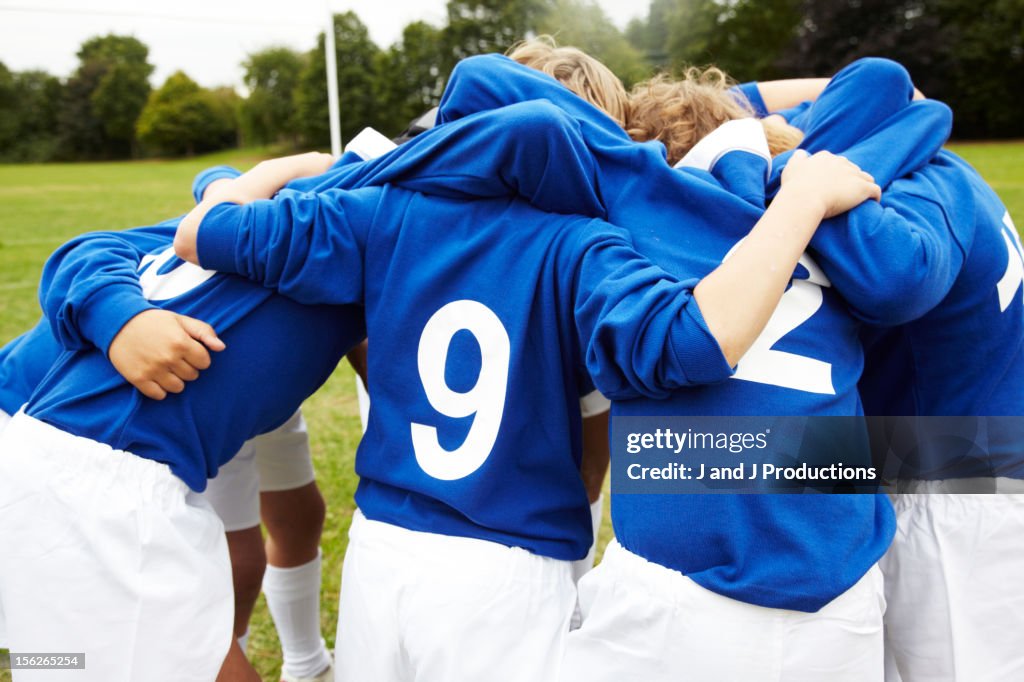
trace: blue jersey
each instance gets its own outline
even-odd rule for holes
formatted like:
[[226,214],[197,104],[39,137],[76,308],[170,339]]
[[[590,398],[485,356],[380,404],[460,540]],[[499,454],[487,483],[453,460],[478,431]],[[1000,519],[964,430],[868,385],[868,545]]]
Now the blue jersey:
[[[49,322],[45,317],[31,330],[13,340],[0,349],[0,409],[12,415],[25,403],[64,350],[76,350],[95,345],[105,353],[114,337],[131,317],[152,306],[136,288],[129,286],[105,294],[118,296],[117,304],[107,307],[112,315],[96,325],[83,318],[81,332],[57,338]],[[202,170],[195,178],[192,185],[193,196],[198,203],[211,182],[218,179],[237,177],[241,172],[226,166],[219,166]],[[56,288],[46,287],[42,293],[42,304],[52,310],[61,310],[61,297],[66,293]],[[168,225],[177,225],[176,220],[151,228],[136,228],[139,237],[152,231],[160,241],[165,238]],[[78,329],[78,325],[58,326],[57,331]],[[105,286],[110,280],[103,280]]]
[[627,395],[662,395],[678,386],[726,379],[731,372],[689,293],[695,282],[671,279],[633,251],[626,233],[598,220],[544,213],[515,198],[468,201],[432,197],[391,186],[314,194],[283,192],[273,201],[215,207],[202,221],[197,248],[203,266],[241,273],[302,301],[365,304],[370,346],[368,372],[375,388],[367,428],[355,461],[360,480],[355,499],[366,517],[415,530],[485,539],[563,560],[582,559],[591,544],[590,514],[580,475],[580,419],[578,399],[590,363],[598,389]]
[[[66,431],[165,464],[192,489],[199,492],[246,440],[281,425],[328,377],[342,355],[365,336],[359,309],[301,305],[241,278],[206,271],[176,258],[172,245],[177,219],[156,226],[120,232],[94,233],[72,240],[53,255],[44,270],[42,285],[44,310],[55,336],[70,350],[60,355],[32,395],[25,411],[31,416]],[[215,328],[228,347],[214,356],[211,367],[181,393],[157,402],[144,397],[122,378],[107,360],[105,351],[115,333],[127,319],[152,306],[205,320]]]
[[[900,189],[919,202],[932,202],[949,210],[967,211],[958,224],[959,243],[963,256],[945,297],[922,317],[900,327],[867,329],[868,360],[860,388],[869,414],[941,416],[1024,416],[1024,279],[1024,261],[1019,234],[1004,204],[974,169],[953,153],[945,151],[923,171],[901,182]],[[989,432],[987,459],[959,458],[958,449],[947,447],[930,450],[931,456],[902,473],[911,478],[936,479],[996,476],[1024,478],[1024,459],[1019,452],[1023,435],[1015,425],[1020,420],[1001,420],[998,433]],[[967,189],[958,194],[941,181],[951,176],[967,183]]]
[[54,361],[62,350],[52,333],[49,323],[44,319],[29,331],[14,339],[0,349],[0,410],[12,416],[25,404],[34,389],[49,371]]
[[[816,236],[818,262],[806,257],[769,330],[741,363],[733,382],[663,395],[668,401],[632,400],[615,385],[598,384],[617,401],[616,412],[632,414],[761,414],[767,404],[781,414],[857,414],[861,408],[855,385],[862,366],[857,324],[845,307],[848,303],[863,319],[902,320],[915,313],[924,291],[931,296],[939,277],[926,263],[943,255],[941,229],[922,235],[922,216],[901,214],[897,208],[866,204]],[[560,106],[575,123],[597,165],[592,171],[584,162],[582,176],[594,173],[592,192],[559,191],[555,173],[544,186],[544,197],[527,194],[538,182],[498,163],[480,145],[455,158],[457,170],[449,166],[448,184],[466,175],[466,185],[475,193],[496,168],[502,169],[495,191],[517,189],[548,210],[589,210],[586,204],[595,196],[603,205],[596,211],[630,228],[637,246],[666,269],[684,277],[703,276],[717,266],[763,211],[765,161],[726,153],[709,172],[674,172],[667,168],[659,144],[635,145],[611,120],[549,78],[501,57],[489,56],[463,61],[453,75],[439,115],[449,125],[470,122],[480,111],[520,100],[545,99]],[[633,497],[614,499],[616,531],[628,548],[662,564],[681,570],[711,589],[762,605],[815,610],[855,582],[884,550],[892,534],[891,511],[883,498],[835,499],[791,503],[774,498],[702,501]],[[882,174],[894,163],[897,170],[935,152],[948,133],[949,111],[939,104],[906,105],[883,131],[890,156],[873,160]],[[428,145],[453,144],[444,125],[370,165],[378,180],[401,182],[402,157],[417,172],[437,161]],[[694,538],[681,544],[672,532],[675,517],[696,528],[710,507],[734,542]],[[770,530],[788,539],[767,556],[763,544],[752,540]],[[733,525],[754,517],[771,522],[753,534],[734,530]],[[851,284],[849,295],[838,297],[829,277]],[[575,164],[564,164],[558,169],[576,180]],[[738,573],[734,566],[758,563],[762,568]],[[550,158],[534,166],[549,169]],[[527,150],[537,137],[526,135]],[[573,206],[577,194],[588,200]]]
[[[765,193],[761,182],[741,193],[734,177],[726,187],[720,168],[715,174],[697,171],[673,172],[664,162],[664,147],[658,142],[635,144],[614,121],[548,76],[495,54],[464,59],[453,72],[438,115],[444,126],[427,131],[401,147],[369,163],[341,165],[325,175],[292,185],[312,192],[334,187],[352,188],[389,182],[419,191],[453,197],[520,195],[544,210],[608,218],[610,209],[649,195],[662,204],[673,222],[698,226],[737,223],[736,234],[742,236],[763,212]],[[810,246],[816,263],[834,283],[857,318],[891,325],[918,316],[925,301],[934,300],[945,284],[933,266],[950,248],[942,230],[927,230],[927,222],[867,202],[817,232]],[[841,127],[825,117],[808,136],[810,146],[848,154],[876,177],[898,177],[931,160],[948,137],[952,119],[948,108],[935,101],[910,104],[908,96],[897,106],[875,107],[871,127],[840,135]],[[557,128],[531,118],[530,100],[547,100],[564,112]],[[768,197],[776,190],[786,156],[773,165]],[[653,230],[633,230],[640,246],[645,234],[657,240]],[[701,275],[667,268],[682,276]],[[889,229],[909,221],[909,229]],[[506,111],[490,111],[511,104]]]
[[[885,186],[884,203],[900,205],[929,218],[925,222],[931,227],[944,227],[951,242],[947,257],[927,262],[939,282],[933,293],[919,297],[921,304],[909,324],[864,330],[869,343],[868,362],[860,386],[869,415],[973,416],[1024,414],[1024,394],[1018,389],[1024,379],[1024,302],[1020,293],[1023,274],[1019,236],[1004,205],[973,168],[953,153],[942,150],[932,161],[909,175],[892,165],[877,178]],[[909,75],[897,64],[884,60],[861,60],[840,71],[819,98],[794,118],[794,123],[816,132],[808,135],[812,148],[829,148],[835,138],[868,133],[880,118],[904,107],[914,94]],[[990,459],[958,461],[955,448],[941,448],[918,470],[902,472],[914,478],[944,478],[994,475],[1024,477],[1024,460],[1018,456],[1020,434],[990,434]],[[871,153],[884,157],[884,146]]]
[[762,117],[768,116],[771,112],[768,111],[767,106],[760,91],[756,81],[753,81],[739,84],[731,88],[731,92],[741,96],[744,101],[749,104],[755,116]]
[[[854,583],[886,549],[894,528],[891,508],[883,497],[788,499],[756,496],[700,498],[630,495],[613,498],[613,519],[619,539],[631,551],[683,572],[710,589],[745,601],[776,607],[816,610]],[[487,109],[525,100],[545,99],[558,105],[575,121],[596,163],[596,194],[607,217],[629,229],[638,248],[667,270],[684,277],[702,277],[715,268],[762,214],[767,162],[751,155],[724,155],[710,172],[669,170],[658,144],[636,145],[608,118],[546,76],[497,55],[464,60],[453,73],[439,116],[450,125]],[[613,386],[597,384],[616,400],[614,410],[619,414],[782,414],[858,414],[861,408],[855,386],[862,366],[857,324],[820,265],[808,256],[801,265],[777,317],[729,382],[659,395],[666,400],[633,399]],[[863,235],[878,231],[880,221],[901,219],[895,211],[867,204],[849,215],[822,244],[820,261],[842,277],[866,261],[877,262],[867,274],[882,279],[907,267],[895,253],[871,253],[872,242]],[[866,294],[859,289],[858,307],[864,316],[903,317],[907,291]],[[376,168],[392,163],[389,179],[398,182],[402,156],[443,137],[443,125],[378,161]],[[902,131],[904,157],[914,154],[923,140],[935,147],[944,133],[922,128],[917,137]],[[547,187],[548,210],[572,210],[573,194]],[[459,157],[460,168],[480,183],[488,157]],[[940,123],[949,112],[938,104],[902,115]],[[707,517],[721,522],[715,528],[679,537],[678,527],[707,529]],[[760,196],[751,195],[752,177],[760,178]],[[729,191],[733,187],[745,187],[744,197]],[[520,187],[530,187],[530,181],[519,178]],[[503,176],[516,177],[510,169],[503,169]],[[910,277],[898,278],[909,288]]]

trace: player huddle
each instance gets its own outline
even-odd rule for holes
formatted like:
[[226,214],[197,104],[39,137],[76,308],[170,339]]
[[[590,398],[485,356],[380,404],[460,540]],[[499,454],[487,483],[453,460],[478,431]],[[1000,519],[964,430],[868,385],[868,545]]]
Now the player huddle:
[[[612,495],[614,538],[598,567],[577,580],[572,567],[592,549],[603,464],[584,443],[583,416],[594,414],[594,390],[609,398],[611,415],[1021,415],[1024,401],[1024,254],[1006,209],[973,169],[943,148],[953,124],[948,107],[919,96],[902,66],[862,59],[827,80],[750,83],[732,89],[719,71],[656,79],[628,93],[604,66],[579,51],[537,39],[509,54],[467,58],[453,70],[433,127],[394,149],[351,150],[337,160],[316,153],[267,161],[245,174],[217,168],[196,178],[194,210],[153,227],[83,235],[58,250],[43,268],[41,324],[0,351],[0,408],[13,415],[0,436],[0,639],[13,651],[85,651],[85,671],[15,671],[15,679],[192,680],[251,679],[240,645],[261,575],[284,652],[284,679],[472,681],[481,680],[1012,680],[1024,677],[1023,496],[957,494],[959,482],[978,476],[956,460],[905,474],[911,495],[882,495]],[[299,406],[365,337],[370,410],[355,466],[359,481],[342,582],[333,669],[317,623],[323,502],[316,491]],[[989,437],[1005,454],[985,472],[997,492],[1024,492],[1021,441],[1010,432]],[[258,499],[270,535],[263,550]]]

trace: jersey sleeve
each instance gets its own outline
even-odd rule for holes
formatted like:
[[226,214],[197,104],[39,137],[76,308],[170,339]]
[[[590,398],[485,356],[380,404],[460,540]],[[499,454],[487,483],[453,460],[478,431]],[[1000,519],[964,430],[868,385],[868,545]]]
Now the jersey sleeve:
[[559,89],[571,94],[553,78],[536,70],[521,65],[502,55],[490,54],[469,57],[460,61],[451,73],[440,102],[437,119],[438,124],[450,122],[478,112],[494,109],[511,104],[551,96],[555,98],[550,101],[557,105],[562,104],[565,99]]
[[913,103],[897,112],[874,128],[867,136],[850,144],[846,144],[846,135],[838,135],[835,140],[821,135],[814,144],[801,143],[801,147],[811,153],[825,150],[842,155],[855,163],[863,170],[870,173],[883,190],[895,180],[916,171],[935,158],[949,138],[952,131],[953,114],[948,106],[936,100],[926,100]]
[[[817,138],[822,147],[812,147],[809,151],[824,149],[845,156],[874,177],[883,190],[883,205],[869,201],[847,213],[824,223],[811,239],[809,248],[816,254],[819,265],[847,302],[856,317],[875,324],[890,324],[915,318],[920,312],[931,308],[950,286],[950,266],[958,268],[950,223],[936,206],[900,207],[890,202],[889,209],[883,208],[894,182],[925,167],[940,151],[951,130],[952,116],[948,106],[930,99],[905,106],[873,129],[869,135],[848,147],[842,146],[847,133],[840,131],[835,145],[824,136]],[[774,187],[788,155],[778,156],[772,170]]]
[[284,190],[273,199],[244,204],[222,203],[212,208],[202,219],[197,238],[197,249],[201,267],[244,276],[304,304],[360,304],[363,296],[363,256],[367,233],[373,221],[383,191],[379,187],[354,191],[334,190],[321,193],[300,193]]
[[452,71],[440,102],[437,120],[439,125],[476,113],[530,100],[545,99],[575,119],[628,140],[624,130],[606,113],[574,93],[551,76],[518,63],[504,55],[489,54],[470,57],[459,62]]
[[[45,265],[40,286],[40,303],[57,339],[66,350],[78,350],[92,345],[107,353],[110,344],[125,324],[138,313],[155,307],[144,298],[139,282],[138,269],[142,257],[161,247],[170,246],[177,224],[177,219],[154,226],[137,228],[118,232],[93,232],[72,239],[52,254]],[[193,179],[192,194],[198,204],[209,184],[219,179],[236,177],[242,173],[229,166],[215,166],[203,170]]]
[[92,345],[107,353],[111,342],[125,324],[138,313],[155,307],[143,296],[138,273],[139,262],[149,252],[171,244],[177,222],[146,228],[138,228],[121,232],[98,232],[85,234],[68,242],[51,255],[44,267],[40,285],[40,304],[55,336],[65,349],[78,350]]
[[773,113],[784,118],[789,124],[802,130],[806,127],[807,121],[807,115],[813,103],[812,101],[808,100],[796,105]]
[[[679,281],[637,253],[625,237],[607,233],[589,238],[580,258],[575,299],[575,318],[588,369],[598,390],[613,401],[643,397],[658,399],[666,398],[677,388],[720,382],[731,376],[733,372],[703,318],[692,292],[698,280]],[[602,230],[602,223],[595,223],[595,230]]]
[[856,61],[839,71],[830,81],[819,97],[809,108],[803,126],[806,137],[802,147],[813,153],[821,149],[847,148],[865,138],[872,130],[911,103],[914,93],[914,87],[909,74],[903,66],[894,61],[881,58],[865,58]]
[[[854,316],[871,325],[892,326],[908,322],[925,314],[945,297],[963,266],[964,252],[955,235],[953,220],[937,201],[899,191],[900,183],[895,183],[881,203],[870,201],[848,213],[824,223],[815,236],[815,251],[830,253],[829,258],[818,261],[823,270],[848,303]],[[969,193],[964,200],[972,203]]]
[[752,81],[739,84],[730,89],[730,92],[741,97],[750,104],[754,111],[755,116],[760,117],[768,116],[771,112],[769,112],[756,81]]
[[542,210],[560,213],[575,213],[593,217],[604,217],[606,212],[595,160],[581,132],[579,123],[552,103],[541,100],[532,100],[473,114],[423,133],[390,153],[368,162],[336,167],[316,180],[312,191],[325,191],[332,188],[351,189],[389,184],[432,195],[463,199],[520,196]]
[[243,173],[233,167],[224,165],[207,168],[201,171],[195,176],[192,186],[192,194],[194,199],[197,204],[201,201],[205,192],[209,185],[218,180],[225,179],[233,179],[238,177]]

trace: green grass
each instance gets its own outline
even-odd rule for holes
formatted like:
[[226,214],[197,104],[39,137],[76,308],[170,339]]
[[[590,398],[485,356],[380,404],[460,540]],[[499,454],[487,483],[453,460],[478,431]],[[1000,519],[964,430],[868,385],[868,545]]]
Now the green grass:
[[[224,163],[246,168],[270,153],[267,149],[246,149],[186,160],[76,164],[0,165],[0,343],[9,340],[34,324],[40,315],[35,296],[41,267],[47,256],[64,241],[84,231],[144,225],[186,211],[193,204],[189,190],[193,175],[206,166]],[[323,542],[324,570],[321,625],[329,644],[334,643],[340,574],[356,481],[353,471],[353,455],[360,433],[351,370],[344,363],[329,381],[307,404],[305,412],[309,423],[319,483],[328,502],[328,515]],[[972,163],[1000,194],[1010,211],[1024,227],[1024,142],[952,145],[953,149]],[[265,680],[277,680],[280,656],[276,637],[262,597],[250,625],[249,655]],[[611,538],[607,510],[601,546]],[[10,680],[9,673],[0,670],[0,682]]]

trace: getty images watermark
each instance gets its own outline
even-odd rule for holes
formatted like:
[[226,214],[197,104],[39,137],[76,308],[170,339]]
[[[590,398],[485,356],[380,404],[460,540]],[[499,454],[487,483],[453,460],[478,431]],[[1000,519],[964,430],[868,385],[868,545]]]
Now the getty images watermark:
[[971,481],[965,492],[999,492],[995,481],[1016,481],[1024,478],[1024,417],[918,418],[812,417],[652,417],[614,416],[612,422],[612,490],[616,493],[741,493],[748,494],[797,493],[861,493],[900,492],[924,482]]
[[[875,483],[879,474],[874,466],[848,466],[841,462],[831,463],[824,466],[810,466],[805,462],[790,467],[752,458],[749,462],[711,464],[696,457],[691,465],[681,462],[658,463],[652,467],[635,461],[626,464],[626,475],[632,480],[755,481],[854,481],[867,484]],[[758,451],[768,451],[771,427],[761,432],[694,431],[692,427],[682,432],[667,428],[657,428],[652,432],[632,432],[626,434],[626,452],[634,456],[646,451],[669,452],[675,455],[714,451],[742,455]]]

